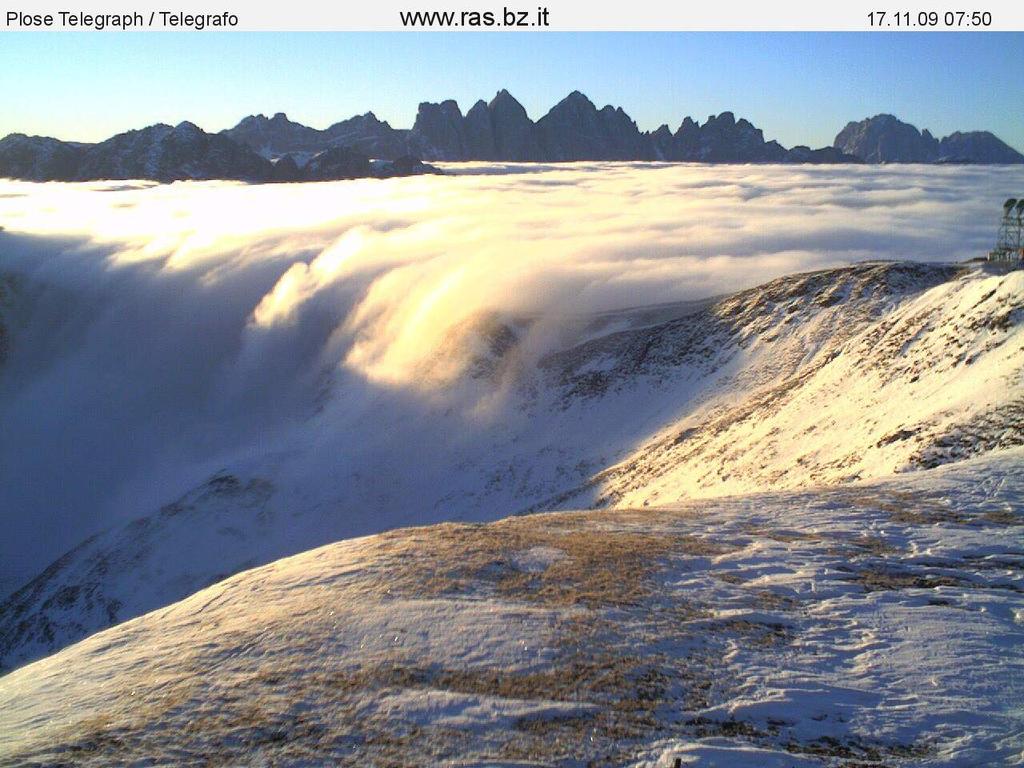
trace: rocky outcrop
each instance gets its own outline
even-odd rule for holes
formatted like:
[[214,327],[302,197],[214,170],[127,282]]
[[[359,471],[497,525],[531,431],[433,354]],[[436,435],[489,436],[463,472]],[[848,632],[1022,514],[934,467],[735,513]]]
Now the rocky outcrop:
[[387,178],[429,174],[443,174],[438,168],[423,162],[416,157],[405,155],[390,161],[373,161],[366,155],[345,147],[335,147],[313,157],[305,167],[299,170],[299,181],[320,181],[361,178]]
[[494,150],[496,159],[515,161],[535,161],[544,160],[535,126],[520,103],[507,91],[507,90],[501,89],[487,106],[494,138]]
[[184,122],[175,127],[159,124],[117,135],[98,144],[77,144],[44,137],[29,137],[15,133],[0,141],[0,176],[37,181],[74,181],[105,179],[149,179],[166,182],[187,179],[233,179],[255,181],[267,180],[271,175],[271,165],[254,152],[224,136],[205,133],[192,123]]
[[903,163],[917,163],[932,162],[937,155],[938,142],[927,129],[922,133],[914,126],[900,121],[894,115],[882,114],[857,122],[850,122],[836,137],[834,144],[838,149],[872,163],[898,162]]
[[284,113],[277,113],[271,119],[262,114],[246,117],[233,128],[222,132],[227,137],[270,159],[289,153],[312,152],[321,151],[324,145],[324,132],[320,131],[290,120]]
[[[420,103],[413,129],[406,131],[394,129],[369,113],[337,124],[320,133],[321,147],[347,146],[375,158],[392,160],[407,154],[432,160],[460,161],[467,160],[532,161],[549,162],[599,160],[728,163],[808,163],[831,164],[856,162],[987,163],[1024,163],[1024,157],[989,132],[954,133],[941,140],[887,114],[848,124],[836,138],[834,146],[815,149],[802,145],[788,149],[766,137],[758,127],[728,111],[710,117],[702,124],[687,116],[674,133],[666,124],[651,132],[642,132],[622,108],[609,105],[599,109],[585,94],[575,90],[534,123],[519,102],[506,90],[500,90],[490,102],[478,101],[464,116],[455,100]],[[244,136],[247,145],[269,158],[309,149],[309,134],[283,125],[284,115],[260,123],[282,122],[277,143],[271,140],[276,134],[266,127],[257,140],[251,127],[255,118],[248,118],[226,133]]]
[[420,103],[412,132],[421,149],[422,156],[432,159],[466,159],[472,155],[467,146],[465,120],[455,100],[446,100],[439,104],[426,102]]
[[780,162],[786,157],[786,150],[775,141],[765,142],[763,132],[744,119],[736,120],[732,112],[724,112],[717,116],[710,116],[702,127],[691,121],[684,121],[675,137],[680,159],[704,162]]
[[1001,164],[1015,164],[1024,163],[1024,155],[1010,147],[988,131],[973,131],[971,132],[955,132],[944,138],[939,143],[938,162]]
[[607,105],[600,109],[580,91],[573,91],[534,124],[520,103],[503,89],[489,104],[479,100],[464,117],[455,101],[421,104],[408,141],[411,148],[422,157],[441,160],[491,160],[556,162],[593,160],[644,161],[648,160],[725,163],[764,162],[857,162],[854,158],[830,147],[815,151],[801,146],[793,155],[775,141],[765,141],[762,131],[744,119],[737,120],[731,112],[710,116],[703,126],[687,116],[674,134],[665,124],[652,133],[641,131],[623,108]]
[[367,112],[329,126],[324,132],[327,147],[345,147],[367,155],[372,158],[393,159],[409,153],[407,138],[409,131],[393,129],[388,122],[379,120],[373,112]]
[[804,145],[799,145],[789,149],[783,162],[798,164],[802,163],[811,164],[828,164],[863,163],[864,161],[857,157],[846,153],[835,147],[825,147],[813,150]]
[[449,100],[439,103],[420,103],[415,124],[409,136],[409,146],[418,154],[429,159],[450,160],[482,160],[539,161],[547,159],[539,138],[538,126],[530,119],[522,105],[506,90],[500,90],[490,103],[477,102],[467,115],[463,116],[456,102]]
[[293,156],[289,154],[280,158],[273,163],[272,177],[272,181],[283,182],[301,181],[303,173]]
[[[0,141],[0,176],[37,181],[74,181],[140,179],[168,182],[184,180],[235,180],[251,182],[317,181],[367,177],[388,177],[440,172],[435,168],[407,155],[388,163],[372,164],[368,155],[348,147],[333,147],[318,151],[300,150],[295,153],[303,158],[301,163],[290,153],[271,161],[225,134],[208,134],[188,121],[175,126],[160,124],[120,134],[96,145],[76,145],[50,138],[31,137],[15,134]],[[257,136],[259,125],[269,126],[277,120],[277,135],[291,135],[296,142],[304,141],[293,124],[281,115],[264,122],[250,123],[250,136]],[[263,132],[260,136],[266,138],[271,133]]]
[[369,156],[394,159],[407,152],[407,131],[394,130],[386,121],[381,121],[371,111],[334,124],[322,131],[289,120],[284,113],[277,113],[271,118],[260,115],[246,117],[232,128],[220,133],[256,152],[268,160],[275,161],[290,154],[300,166],[314,155],[331,148],[344,147]]
[[337,147],[325,151],[312,158],[304,169],[304,177],[309,180],[321,180],[355,178],[371,176],[371,165],[370,160],[367,156],[344,147]]
[[482,160],[491,160],[496,158],[495,152],[494,131],[488,106],[483,100],[478,100],[467,113],[463,122],[466,146],[466,157]]
[[220,134],[208,134],[190,122],[183,122],[174,127],[161,124],[117,135],[88,149],[83,155],[74,178],[78,180],[109,179],[149,179],[164,182],[187,180],[225,179],[251,181],[266,181],[272,177],[272,168],[266,160],[251,150]]
[[882,114],[856,122],[850,122],[835,138],[834,147],[871,163],[924,163],[947,162],[976,163],[1024,163],[1024,157],[989,132],[956,132],[938,141],[927,129],[921,131],[889,114]]
[[653,159],[654,155],[650,140],[639,131],[635,123],[621,108],[606,106],[600,110],[584,95],[578,91],[574,91],[537,122],[537,130],[546,161],[594,160],[628,160]]
[[404,155],[392,161],[382,161],[375,166],[375,175],[379,177],[401,177],[417,175],[443,175],[443,171],[410,155]]
[[0,140],[0,176],[36,181],[45,181],[64,178],[75,178],[84,150],[82,145],[76,145],[50,138],[14,133]]

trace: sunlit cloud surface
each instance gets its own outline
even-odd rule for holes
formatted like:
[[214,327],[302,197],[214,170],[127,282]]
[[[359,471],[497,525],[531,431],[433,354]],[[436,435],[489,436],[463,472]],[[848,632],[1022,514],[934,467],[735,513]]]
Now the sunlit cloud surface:
[[[620,164],[525,166],[450,165],[453,176],[293,185],[101,183],[79,184],[0,183],[0,274],[13,287],[0,310],[9,338],[9,353],[0,370],[0,505],[7,531],[0,553],[22,574],[41,557],[55,556],[113,515],[147,513],[146,504],[172,497],[210,467],[241,450],[272,453],[283,425],[313,418],[321,434],[357,428],[369,402],[385,391],[444,398],[457,410],[480,412],[479,398],[460,404],[456,382],[463,363],[451,333],[485,314],[531,318],[532,336],[522,346],[535,356],[573,341],[578,318],[591,312],[720,295],[788,273],[868,259],[958,260],[981,255],[990,247],[1001,200],[1024,191],[1024,171],[1012,168],[711,166]],[[339,375],[347,377],[345,397],[325,411],[322,400]],[[490,419],[506,418],[492,402]]]

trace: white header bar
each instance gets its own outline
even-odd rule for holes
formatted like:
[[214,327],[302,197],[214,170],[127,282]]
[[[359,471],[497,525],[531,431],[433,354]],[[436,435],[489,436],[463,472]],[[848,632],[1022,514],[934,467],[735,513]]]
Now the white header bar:
[[457,31],[461,32],[676,31],[790,31],[967,32],[1024,30],[1024,3],[995,0],[953,5],[948,2],[874,0],[869,3],[828,3],[794,0],[773,3],[742,0],[728,3],[682,2],[669,3],[664,0],[622,0],[614,3],[583,0],[480,0],[472,4],[462,0],[379,0],[371,3],[312,0],[266,0],[243,2],[232,0],[156,5],[151,2],[84,1],[67,3],[7,0],[11,4],[0,7],[0,30],[77,31],[291,31]]

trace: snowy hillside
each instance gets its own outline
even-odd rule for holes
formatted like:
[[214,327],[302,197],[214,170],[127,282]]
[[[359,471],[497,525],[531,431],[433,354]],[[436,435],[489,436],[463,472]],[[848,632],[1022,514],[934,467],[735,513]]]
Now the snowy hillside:
[[[629,765],[776,766],[970,766],[1019,764],[1024,757],[1024,528],[1024,448],[1015,448],[889,479],[822,488],[695,501],[669,507],[521,516],[486,525],[445,524],[336,543],[232,577],[171,606],[94,635],[70,648],[0,678],[0,765],[207,764],[533,766]],[[258,516],[263,489],[222,484]]]
[[[331,409],[351,407],[342,384],[329,385],[319,412],[302,426],[302,451],[285,444],[272,458],[229,465],[156,513],[97,534],[63,556],[0,605],[0,658],[7,667],[44,655],[104,627],[180,599],[233,573],[335,540],[403,525],[455,520],[490,520],[521,511],[672,503],[689,498],[834,484],[912,471],[1024,444],[1024,272],[993,273],[979,267],[898,263],[875,263],[782,278],[716,301],[675,307],[682,316],[665,322],[655,311],[602,314],[580,332],[591,340],[535,360],[524,347],[533,320],[484,316],[453,329],[437,354],[421,363],[421,380],[438,380],[436,399],[411,407],[402,395],[377,395],[342,434],[319,427],[336,422]],[[436,425],[457,423],[451,412],[459,403],[490,404],[492,412],[439,442]],[[363,445],[351,444],[349,432],[381,436]]]
[[650,504],[696,495],[711,495],[876,477],[936,465],[1024,442],[1024,272],[990,273],[983,270],[882,264],[783,279],[720,302],[703,315],[599,340],[546,361],[561,387],[582,396],[636,386],[637,379],[656,378],[659,387],[677,387],[688,378],[707,386],[679,418],[642,445],[633,456],[590,479],[583,497],[590,504]]

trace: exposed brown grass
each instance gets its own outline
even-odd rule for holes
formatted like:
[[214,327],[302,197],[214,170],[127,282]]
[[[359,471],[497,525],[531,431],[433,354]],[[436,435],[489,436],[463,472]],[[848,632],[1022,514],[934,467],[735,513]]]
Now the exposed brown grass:
[[940,499],[931,499],[921,494],[910,492],[888,491],[883,495],[879,494],[868,496],[859,500],[862,505],[868,505],[888,514],[893,522],[915,525],[945,523],[963,524],[969,520],[968,516],[951,507]]
[[1013,526],[1019,526],[1024,525],[1024,515],[1014,511],[1008,509],[1004,510],[995,510],[984,513],[980,517],[987,522],[993,523],[998,525]]
[[900,589],[919,588],[929,589],[941,586],[959,586],[963,583],[959,579],[946,575],[885,570],[866,569],[859,572],[850,579],[861,584],[868,591],[898,590]]
[[[624,515],[609,512],[598,517],[612,525],[580,527],[575,515],[518,517],[488,525],[441,525],[432,530],[427,547],[416,530],[391,533],[381,538],[379,563],[388,573],[386,587],[391,594],[417,597],[457,595],[461,593],[488,594],[549,607],[635,606],[651,594],[653,574],[671,557],[716,556],[728,551],[727,547],[696,536],[670,533],[654,535],[633,529],[627,522],[635,514],[628,509]],[[516,556],[537,547],[553,548],[562,554],[541,570],[530,571],[516,567]]]

